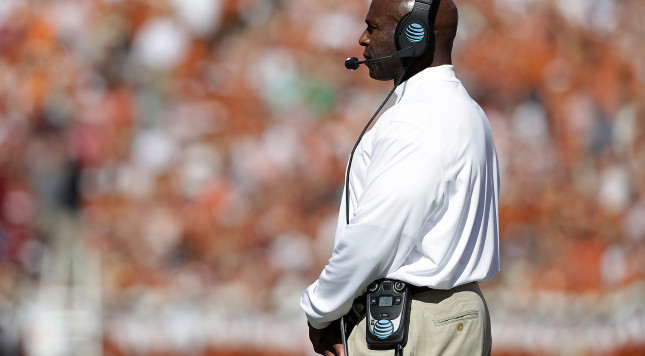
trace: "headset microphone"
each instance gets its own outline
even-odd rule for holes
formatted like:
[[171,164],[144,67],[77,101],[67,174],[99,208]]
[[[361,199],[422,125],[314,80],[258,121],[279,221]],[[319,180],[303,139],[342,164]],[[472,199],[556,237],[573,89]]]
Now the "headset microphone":
[[392,58],[391,54],[390,56],[381,57],[373,59],[367,59],[363,61],[359,61],[357,57],[351,57],[345,60],[345,67],[349,70],[354,70],[358,69],[359,65],[375,61]]
[[345,67],[349,70],[356,70],[359,66],[361,64],[392,58],[403,58],[410,57],[414,55],[414,51],[412,47],[408,47],[408,48],[398,51],[388,56],[371,59],[367,59],[363,61],[359,61],[357,57],[350,57],[345,60]]
[[359,66],[361,64],[366,63],[366,61],[359,61],[357,57],[350,57],[345,60],[345,65],[346,69],[351,70],[356,70]]

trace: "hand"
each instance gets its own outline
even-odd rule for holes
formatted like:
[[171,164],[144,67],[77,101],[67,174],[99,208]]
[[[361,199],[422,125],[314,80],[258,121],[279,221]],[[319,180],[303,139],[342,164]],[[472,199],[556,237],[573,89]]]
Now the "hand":
[[318,329],[314,328],[311,324],[308,323],[309,331],[309,338],[311,342],[315,352],[322,355],[324,352],[324,350],[321,344],[322,337],[326,329]]
[[324,329],[316,329],[309,324],[309,337],[315,352],[325,356],[345,356],[338,322],[334,322]]
[[345,356],[344,349],[342,342],[343,341],[339,341],[339,342],[332,345],[331,346],[331,350],[327,348],[324,352],[324,356]]

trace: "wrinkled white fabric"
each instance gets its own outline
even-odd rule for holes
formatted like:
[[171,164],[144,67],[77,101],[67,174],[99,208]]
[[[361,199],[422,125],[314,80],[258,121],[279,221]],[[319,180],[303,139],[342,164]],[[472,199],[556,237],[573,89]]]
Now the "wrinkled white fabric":
[[303,292],[300,303],[310,324],[316,328],[323,328],[349,311],[353,300],[374,280],[386,277],[438,289],[449,289],[469,282],[490,280],[499,270],[498,205],[499,187],[498,164],[492,133],[484,112],[471,98],[455,75],[453,65],[427,68],[400,85],[395,91],[396,103],[382,115],[372,129],[366,133],[356,150],[350,171],[350,223],[346,224],[344,195],[341,204],[332,256],[319,278]]

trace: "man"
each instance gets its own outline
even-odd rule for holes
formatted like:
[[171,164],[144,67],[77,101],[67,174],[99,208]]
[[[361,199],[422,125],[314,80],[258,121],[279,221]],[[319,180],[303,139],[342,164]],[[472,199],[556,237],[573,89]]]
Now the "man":
[[[414,286],[408,340],[403,355],[490,355],[491,343],[489,313],[477,282],[489,281],[499,270],[498,213],[499,184],[497,159],[491,131],[485,114],[470,97],[454,73],[451,56],[458,20],[457,10],[452,0],[440,0],[434,23],[434,42],[422,57],[411,59],[389,59],[367,63],[371,78],[385,81],[396,80],[404,73],[403,81],[395,90],[396,102],[363,137],[356,149],[349,176],[349,223],[346,224],[345,197],[341,204],[333,254],[320,276],[302,295],[301,305],[308,319],[312,344],[317,353],[327,355],[344,355],[340,338],[338,319],[350,311],[354,299],[364,293],[368,284],[382,278],[404,281]],[[400,19],[414,7],[413,0],[373,0],[366,18],[367,28],[359,39],[366,59],[391,55],[396,49],[394,32]],[[347,345],[350,356],[369,355],[392,355],[392,351],[369,351],[365,338],[365,316],[351,331]]]

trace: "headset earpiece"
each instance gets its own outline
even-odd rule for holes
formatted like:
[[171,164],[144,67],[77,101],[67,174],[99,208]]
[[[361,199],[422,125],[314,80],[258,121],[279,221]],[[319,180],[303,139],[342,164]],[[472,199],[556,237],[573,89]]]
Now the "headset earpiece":
[[[400,41],[401,34],[405,29],[405,25],[406,25],[408,21],[407,20],[411,14],[411,12],[406,14],[405,14],[399,22],[395,31],[395,41],[396,49],[397,51],[402,49],[402,45],[401,40]],[[402,43],[405,44],[407,43]]]
[[430,16],[433,4],[433,0],[416,0],[412,11],[407,14],[400,20],[395,33],[395,42],[397,50],[401,51],[407,48],[412,48],[412,54],[406,58],[416,58],[422,56],[427,50],[434,36],[434,31],[432,23],[434,22],[434,16]]

